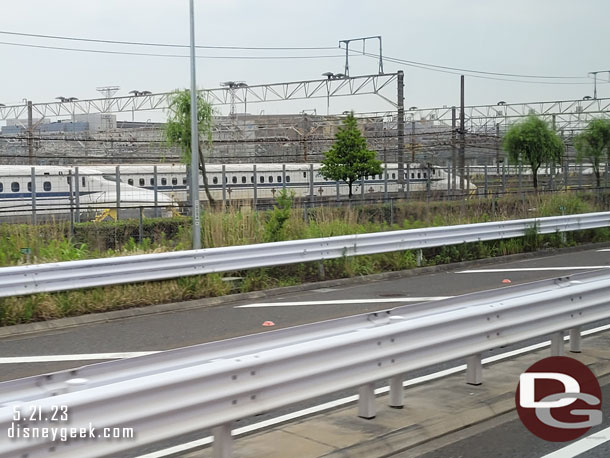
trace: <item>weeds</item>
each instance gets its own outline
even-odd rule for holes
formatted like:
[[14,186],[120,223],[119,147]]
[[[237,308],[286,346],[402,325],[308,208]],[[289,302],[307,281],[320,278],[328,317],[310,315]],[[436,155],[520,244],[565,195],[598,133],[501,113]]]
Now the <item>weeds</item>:
[[[205,247],[214,247],[393,230],[407,229],[606,210],[610,202],[610,194],[595,196],[584,194],[557,194],[524,198],[512,197],[461,202],[395,202],[391,211],[387,204],[362,207],[308,209],[306,219],[302,210],[293,209],[292,196],[283,193],[278,196],[276,207],[269,212],[255,212],[230,207],[222,211],[206,212],[202,214],[202,240]],[[403,270],[416,267],[416,253],[409,250],[372,255],[333,259],[315,262],[257,269],[227,274],[240,276],[244,279],[237,285],[222,280],[222,275],[213,274],[162,281],[0,299],[0,325],[9,325],[147,305],[287,286],[319,280],[323,273],[325,279],[355,277],[379,272]],[[141,232],[137,221],[75,224],[73,238],[66,223],[38,225],[0,225],[0,266],[20,265],[29,262],[48,262],[191,249],[191,225],[188,218],[178,217],[169,219],[145,219]],[[535,226],[526,231],[525,237],[423,249],[423,265],[432,265],[533,251],[541,248],[570,246],[582,243],[610,241],[610,228],[541,235]],[[21,248],[29,248],[32,256],[21,253]]]

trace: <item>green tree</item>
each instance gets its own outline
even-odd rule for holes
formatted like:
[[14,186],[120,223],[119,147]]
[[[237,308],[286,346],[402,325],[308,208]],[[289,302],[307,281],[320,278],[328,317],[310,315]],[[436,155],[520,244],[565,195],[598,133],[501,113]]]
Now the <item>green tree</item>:
[[600,163],[606,155],[606,160],[610,160],[610,120],[604,119],[595,119],[590,122],[585,130],[574,138],[574,146],[577,152],[577,160],[582,163],[584,159],[590,160],[596,177],[597,188],[601,187]]
[[[181,151],[181,158],[183,163],[191,165],[191,102],[189,90],[177,90],[169,97],[168,118],[165,130],[166,140],[170,146],[178,146]],[[198,130],[200,137],[205,139],[204,144],[211,149],[212,139],[213,111],[211,105],[203,99],[199,92],[197,95],[197,112]],[[204,157],[201,140],[198,145],[199,167],[203,177],[204,189],[209,202],[214,202],[209,190]]]
[[549,127],[547,123],[534,115],[530,115],[527,119],[510,127],[503,139],[503,149],[508,152],[510,162],[517,164],[529,164],[532,170],[534,190],[537,190],[538,185],[537,174],[541,165],[553,162],[560,162],[564,150],[564,146],[563,142],[557,133]]
[[349,188],[349,198],[353,197],[352,190],[353,183],[365,176],[379,174],[382,172],[381,165],[381,161],[376,159],[377,153],[368,149],[367,141],[362,135],[358,128],[356,120],[352,111],[344,120],[335,137],[336,139],[330,150],[325,153],[325,158],[322,162],[320,173],[326,180],[341,181],[346,182]]

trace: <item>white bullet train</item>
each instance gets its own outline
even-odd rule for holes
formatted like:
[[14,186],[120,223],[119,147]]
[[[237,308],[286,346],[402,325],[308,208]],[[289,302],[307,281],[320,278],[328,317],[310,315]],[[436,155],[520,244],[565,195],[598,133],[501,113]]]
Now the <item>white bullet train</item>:
[[[141,207],[146,216],[170,216],[177,213],[179,204],[187,202],[188,183],[185,164],[139,164],[118,166],[113,165],[67,166],[34,166],[36,186],[32,187],[32,166],[16,165],[0,165],[0,221],[17,221],[31,218],[34,211],[38,217],[62,217],[76,213],[81,221],[95,219],[105,215],[116,218],[118,196],[121,217],[137,216]],[[344,197],[348,195],[348,185],[325,180],[319,173],[321,164],[229,164],[224,166],[210,163],[206,168],[210,191],[213,198],[220,202],[224,196],[227,201],[244,203],[253,200],[255,193],[258,200],[272,200],[284,187],[297,197],[334,198],[338,196]],[[444,169],[409,163],[405,168],[404,190],[412,193],[432,191],[447,191],[450,186],[448,174]],[[399,191],[397,164],[388,164],[385,173],[367,177],[354,183],[352,191],[356,199],[359,195],[372,196],[387,192],[391,194]],[[200,175],[200,198],[203,202],[207,199]],[[472,192],[477,186],[467,182],[467,189]]]
[[[114,176],[105,174],[94,167],[78,167],[78,173],[76,167],[60,166],[34,166],[35,181],[32,187],[32,167],[20,165],[1,165],[0,170],[0,221],[16,221],[29,220],[34,213],[39,219],[64,218],[71,213],[77,213],[80,220],[93,219],[107,213],[116,218],[118,192],[121,217],[137,216],[141,207],[147,216],[155,214],[162,216],[170,216],[176,212],[177,204],[170,195],[163,193],[155,193],[145,188],[132,186],[121,181],[118,188]],[[158,206],[155,212],[155,202]]]
[[[346,184],[326,180],[318,173],[322,164],[228,164],[224,166],[217,164],[207,164],[206,169],[210,193],[215,200],[222,200],[224,191],[226,201],[244,201],[253,199],[255,191],[257,199],[272,199],[284,188],[295,193],[295,197],[307,197],[311,195],[330,198],[349,195],[349,190]],[[155,189],[168,195],[180,202],[187,202],[187,187],[186,166],[182,164],[141,164],[141,165],[120,165],[120,180],[128,185],[149,190]],[[407,192],[447,191],[451,186],[448,173],[442,168],[413,163],[404,166],[405,179],[404,188]],[[352,192],[354,196],[384,193],[387,185],[387,193],[397,193],[399,189],[397,164],[387,164],[386,172],[375,176],[369,176],[353,184]],[[107,177],[116,175],[116,166],[94,166]],[[203,190],[203,182],[200,175],[200,200],[208,200]],[[467,181],[465,185],[470,192],[477,188],[473,183]],[[156,169],[156,187],[155,184],[155,167]]]

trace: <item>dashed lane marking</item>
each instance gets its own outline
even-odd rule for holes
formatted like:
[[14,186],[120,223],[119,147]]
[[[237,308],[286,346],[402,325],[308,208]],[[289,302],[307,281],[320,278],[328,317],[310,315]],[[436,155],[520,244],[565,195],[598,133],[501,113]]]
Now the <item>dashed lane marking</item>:
[[254,303],[237,306],[234,308],[247,308],[270,307],[287,307],[300,306],[323,305],[348,304],[391,303],[418,302],[434,301],[446,299],[454,297],[455,296],[434,296],[430,297],[413,297],[391,298],[367,299],[344,299],[334,300],[312,301],[284,302],[262,303]]
[[592,434],[574,442],[569,445],[546,455],[540,458],[571,458],[597,447],[610,441],[610,427]]
[[122,359],[152,354],[158,352],[153,351],[149,352],[126,352],[108,353],[86,354],[56,355],[26,356],[4,357],[0,357],[0,364],[10,364],[29,363],[50,362],[73,361],[95,360],[118,359]]
[[492,269],[483,269],[469,270],[459,271],[455,273],[495,273],[518,272],[548,271],[560,271],[585,270],[610,269],[610,266],[606,265],[602,265],[600,266],[573,266],[551,267],[536,267],[514,268]]

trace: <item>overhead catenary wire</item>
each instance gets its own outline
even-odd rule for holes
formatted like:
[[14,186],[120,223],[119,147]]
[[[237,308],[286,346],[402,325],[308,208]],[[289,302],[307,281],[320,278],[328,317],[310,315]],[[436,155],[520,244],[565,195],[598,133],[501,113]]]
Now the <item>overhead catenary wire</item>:
[[[97,39],[39,34],[5,31],[0,31],[0,34],[27,37],[51,39],[72,41],[98,43],[138,46],[163,47],[188,49],[189,45],[147,42],[123,41],[115,40]],[[260,46],[240,46],[196,45],[195,47],[199,49],[213,49],[236,50],[337,50],[338,46],[316,46]]]
[[[19,43],[0,41],[0,45],[8,45],[12,46],[32,48],[54,50],[77,52],[117,55],[140,56],[170,58],[188,58],[188,55],[137,52],[121,51],[100,50],[96,49],[76,48],[29,44]],[[196,58],[201,59],[216,59],[255,60],[276,59],[274,60],[297,59],[311,59],[334,58],[342,58],[344,55],[334,55],[286,56],[223,56],[201,55],[197,55]]]

